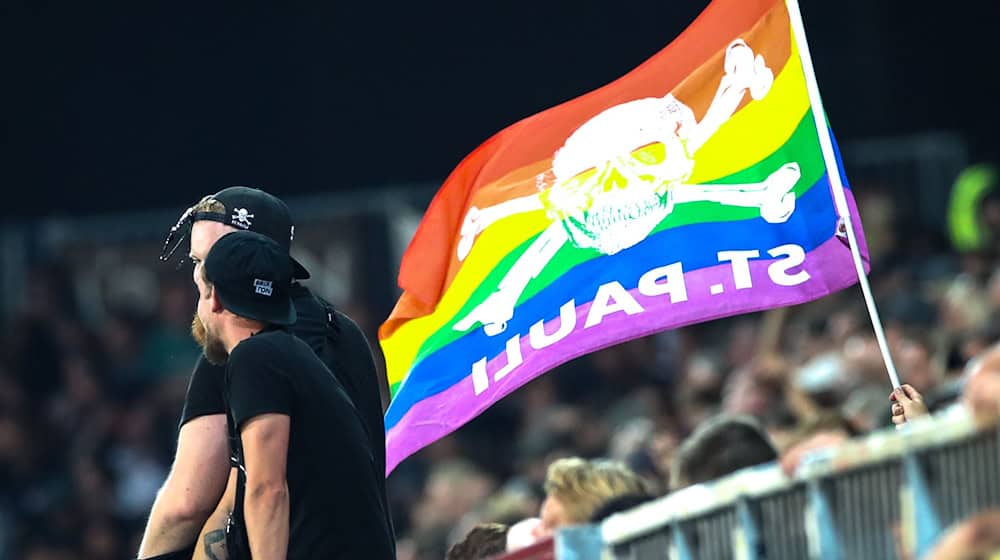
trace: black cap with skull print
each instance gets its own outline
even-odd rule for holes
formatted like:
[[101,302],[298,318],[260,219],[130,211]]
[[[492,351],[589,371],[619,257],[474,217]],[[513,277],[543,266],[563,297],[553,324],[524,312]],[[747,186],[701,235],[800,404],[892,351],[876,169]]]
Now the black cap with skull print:
[[[282,200],[260,189],[242,186],[232,186],[206,197],[202,201],[186,210],[170,232],[165,242],[161,260],[169,260],[186,235],[186,227],[199,220],[210,220],[226,224],[241,230],[257,232],[274,240],[287,252],[294,237],[294,227],[288,207]],[[295,279],[308,279],[310,275],[303,265],[290,256]],[[169,248],[170,244],[183,229],[173,248]],[[206,205],[207,201],[214,201],[222,205]],[[214,211],[203,211],[207,207],[211,207]]]

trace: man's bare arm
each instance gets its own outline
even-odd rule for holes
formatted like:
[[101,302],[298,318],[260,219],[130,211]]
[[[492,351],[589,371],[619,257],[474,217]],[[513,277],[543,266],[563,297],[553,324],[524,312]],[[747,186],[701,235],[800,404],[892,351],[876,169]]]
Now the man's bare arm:
[[180,431],[177,452],[170,472],[154,503],[139,550],[139,559],[174,552],[191,546],[195,541],[201,529],[218,504],[225,488],[229,469],[229,450],[225,415],[217,414],[195,418],[184,424]]
[[241,433],[246,469],[246,489],[244,497],[244,518],[252,557],[278,560],[286,558],[289,534],[289,498],[286,476],[286,470],[290,424],[290,417],[283,414],[268,413],[253,417],[242,426]]
[[226,527],[228,518],[234,507],[237,479],[237,469],[231,469],[229,479],[224,493],[215,510],[206,522],[197,539],[193,560],[227,560],[229,556],[226,547]]

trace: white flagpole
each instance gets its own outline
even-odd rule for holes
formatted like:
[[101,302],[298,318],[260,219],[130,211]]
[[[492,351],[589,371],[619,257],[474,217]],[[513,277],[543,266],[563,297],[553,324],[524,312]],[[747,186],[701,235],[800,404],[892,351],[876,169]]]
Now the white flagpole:
[[850,248],[864,298],[872,323],[878,344],[893,388],[899,388],[900,384],[866,274],[853,226],[839,169],[834,152],[808,45],[798,0],[786,0],[791,26],[799,51],[807,88],[820,144],[837,210],[845,226]]

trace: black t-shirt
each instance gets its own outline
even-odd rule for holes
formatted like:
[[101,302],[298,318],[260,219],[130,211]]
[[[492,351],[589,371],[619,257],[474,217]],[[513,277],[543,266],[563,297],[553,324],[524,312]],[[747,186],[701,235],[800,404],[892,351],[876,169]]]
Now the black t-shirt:
[[[226,369],[229,410],[232,424],[239,430],[253,417],[268,413],[286,414],[291,418],[287,460],[287,480],[290,502],[289,525],[289,558],[345,558],[390,559],[394,557],[393,537],[380,490],[384,483],[384,472],[373,455],[363,421],[340,383],[305,342],[282,329],[266,330],[239,343],[231,352]],[[246,464],[247,471],[251,471],[254,465]]]
[[[294,283],[291,293],[298,320],[289,330],[307,343],[339,381],[362,418],[377,463],[384,477],[385,467],[385,438],[383,412],[375,363],[366,337],[355,322],[301,285]],[[189,383],[180,424],[200,416],[225,413],[223,394],[225,379],[225,366],[213,366],[202,355],[197,362]],[[383,482],[382,487],[383,503],[387,505]]]

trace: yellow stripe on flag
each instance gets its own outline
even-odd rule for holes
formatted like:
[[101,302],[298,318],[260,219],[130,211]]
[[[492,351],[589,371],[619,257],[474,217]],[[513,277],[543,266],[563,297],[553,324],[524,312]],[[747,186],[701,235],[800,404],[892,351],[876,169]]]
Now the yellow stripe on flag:
[[551,221],[542,209],[511,216],[497,221],[479,235],[473,248],[432,314],[411,320],[401,326],[389,337],[381,342],[387,362],[388,381],[390,385],[400,380],[405,376],[424,341],[454,317],[469,298],[502,259],[520,245],[550,225]]
[[751,101],[730,118],[695,154],[695,164],[690,182],[694,184],[707,183],[743,170],[766,158],[787,142],[796,129],[809,107],[805,79],[797,46],[793,37],[788,62],[776,78],[769,92],[761,100]]

